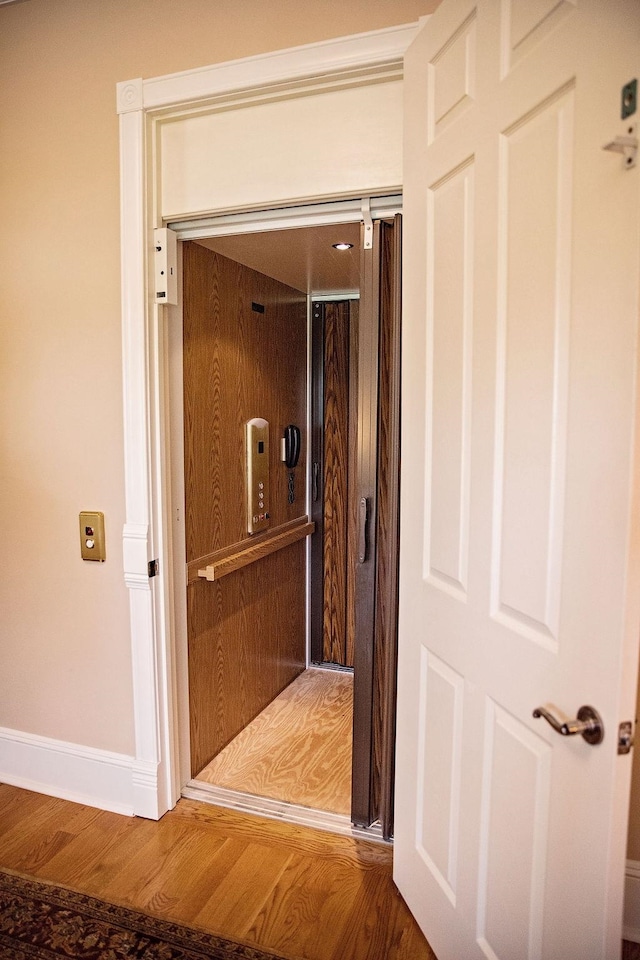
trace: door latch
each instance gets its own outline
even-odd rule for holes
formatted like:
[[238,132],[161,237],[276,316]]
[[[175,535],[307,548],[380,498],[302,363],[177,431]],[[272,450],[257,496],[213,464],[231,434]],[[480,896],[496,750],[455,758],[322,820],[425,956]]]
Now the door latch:
[[633,725],[631,721],[626,721],[619,724],[618,733],[618,744],[617,753],[620,755],[624,755],[630,753],[634,742],[633,729]]

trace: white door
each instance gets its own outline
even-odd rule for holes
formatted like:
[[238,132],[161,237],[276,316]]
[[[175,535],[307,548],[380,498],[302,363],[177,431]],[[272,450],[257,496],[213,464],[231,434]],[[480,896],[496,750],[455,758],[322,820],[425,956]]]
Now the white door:
[[[444,0],[407,53],[406,68],[401,575],[395,879],[440,960],[473,958],[583,960],[619,956],[630,757],[617,755],[617,724],[634,718],[638,636],[638,532],[633,523],[639,241],[638,169],[625,169],[623,155],[602,151],[603,144],[627,132],[620,113],[621,87],[638,75],[640,64],[640,3],[627,0]],[[531,711],[548,706],[561,718],[573,718],[584,703],[595,706],[604,719],[605,741],[594,747],[578,736],[562,737]]]

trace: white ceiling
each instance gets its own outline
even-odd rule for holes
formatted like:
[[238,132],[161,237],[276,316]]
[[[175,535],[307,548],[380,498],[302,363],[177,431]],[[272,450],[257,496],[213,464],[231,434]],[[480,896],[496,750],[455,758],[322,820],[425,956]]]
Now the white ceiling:
[[[360,252],[359,248],[360,222],[351,223],[202,239],[197,242],[214,251],[305,293],[317,295],[332,293],[358,293],[360,285]],[[331,245],[341,241],[353,243],[353,249],[346,251],[337,251]]]

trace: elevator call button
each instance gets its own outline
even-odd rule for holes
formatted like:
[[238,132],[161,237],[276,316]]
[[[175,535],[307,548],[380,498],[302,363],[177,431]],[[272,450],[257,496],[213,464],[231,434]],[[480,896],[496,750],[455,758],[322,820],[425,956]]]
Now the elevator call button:
[[82,511],[79,517],[80,537],[81,555],[82,559],[103,562],[106,558],[106,548],[104,518],[104,513],[96,511]]

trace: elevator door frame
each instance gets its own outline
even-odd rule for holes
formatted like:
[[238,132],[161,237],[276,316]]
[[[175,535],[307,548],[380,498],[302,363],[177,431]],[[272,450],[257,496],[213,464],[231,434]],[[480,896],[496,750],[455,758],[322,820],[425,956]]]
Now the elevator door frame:
[[[174,525],[173,558],[173,584],[176,643],[178,737],[178,759],[182,793],[191,782],[189,725],[188,660],[186,638],[186,583],[184,558],[184,525]],[[171,434],[171,464],[172,514],[175,519],[184,510],[184,456],[182,422],[182,270],[179,262],[179,278],[180,300],[178,306],[169,308],[171,321],[169,330]],[[265,233],[288,226],[287,211],[282,211],[283,217],[274,220],[272,215],[265,221],[260,220],[260,211],[230,217],[211,218],[207,221],[169,224],[180,239],[195,239],[248,232]],[[353,210],[362,205],[361,200],[335,202],[336,219],[328,221],[333,204],[329,203],[309,206],[306,218],[302,208],[295,208],[296,223],[312,226],[330,222],[354,222]],[[372,203],[374,216],[388,218],[401,210],[401,198],[397,194],[375,199]],[[308,333],[309,347],[307,429],[311,430],[311,396],[313,371],[311,365],[311,329],[309,324]],[[378,817],[368,815],[372,808],[363,801],[357,805],[361,813],[355,818],[359,826],[365,826]],[[306,482],[307,512],[310,513],[311,458],[309,458]],[[307,557],[307,609],[309,623],[310,573],[310,550]],[[390,823],[391,811],[383,804],[386,822]],[[365,792],[361,784],[359,794],[364,798]],[[311,664],[311,656],[308,648],[307,664]],[[393,754],[393,744],[387,747]]]
[[[177,803],[181,792],[177,692],[178,675],[173,571],[173,542],[180,525],[171,506],[168,352],[173,310],[155,301],[153,229],[189,218],[193,221],[217,214],[259,209],[274,211],[310,202],[318,206],[341,197],[386,196],[402,190],[402,87],[405,52],[420,28],[416,22],[204,67],[184,73],[145,79],[127,79],[117,84],[116,99],[120,136],[122,310],[125,514],[122,534],[124,582],[128,591],[132,656],[131,673],[135,746],[128,799],[136,815],[157,819]],[[238,144],[216,136],[203,118],[215,113],[255,106],[261,119],[277,98],[280,122],[269,125],[262,141],[270,161],[259,165],[248,180],[234,159]],[[313,142],[319,113],[329,103],[332,129],[344,147],[349,144],[351,162],[345,166],[341,150],[303,152],[287,149],[279,132],[284,131],[295,144]],[[176,133],[178,121],[185,136],[195,128],[205,134],[204,140],[190,138],[192,164],[180,149],[169,155],[162,149],[164,134]],[[354,118],[350,105],[350,88],[368,88],[370,109]],[[317,104],[318,110],[298,110],[307,91],[319,94],[301,105]],[[227,189],[227,175],[236,189]],[[149,579],[151,560],[155,576]]]

